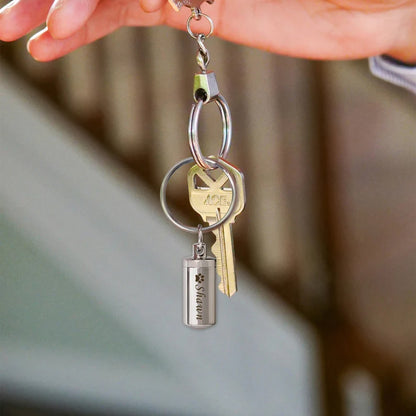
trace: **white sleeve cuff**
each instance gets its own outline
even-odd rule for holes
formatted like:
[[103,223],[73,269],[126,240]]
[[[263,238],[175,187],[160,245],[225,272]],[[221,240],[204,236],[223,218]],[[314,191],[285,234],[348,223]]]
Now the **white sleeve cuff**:
[[371,72],[376,76],[386,81],[409,90],[416,94],[416,67],[410,67],[405,65],[401,65],[392,61],[386,59],[381,56],[378,56],[369,58],[369,63]]

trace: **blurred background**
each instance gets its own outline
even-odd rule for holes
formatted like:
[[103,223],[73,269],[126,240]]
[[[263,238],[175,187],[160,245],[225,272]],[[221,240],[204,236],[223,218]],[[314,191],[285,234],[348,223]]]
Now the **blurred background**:
[[[234,230],[240,290],[231,301],[219,295],[218,326],[203,332],[190,331],[181,324],[181,260],[190,253],[192,239],[169,224],[159,207],[158,192],[163,175],[174,163],[188,156],[187,133],[197,46],[184,33],[161,27],[145,29],[127,28],[52,63],[37,63],[25,52],[25,40],[0,45],[0,283],[0,414],[6,416],[178,415],[381,416],[416,415],[416,195],[415,96],[371,77],[366,62],[321,63],[282,57],[212,39],[207,42],[222,93],[229,101],[234,119],[234,138],[230,160],[245,172],[248,194],[246,211],[238,217]],[[201,133],[205,153],[217,153],[221,135],[220,117],[213,103],[203,110]],[[185,169],[172,181],[169,192],[171,205],[189,221],[194,221],[186,201]]]

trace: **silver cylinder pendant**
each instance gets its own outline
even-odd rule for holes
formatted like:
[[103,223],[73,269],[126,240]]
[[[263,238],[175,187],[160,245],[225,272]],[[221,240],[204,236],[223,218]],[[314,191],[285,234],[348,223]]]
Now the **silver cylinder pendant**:
[[205,244],[196,244],[194,247],[194,257],[184,259],[183,264],[183,293],[184,297],[183,314],[184,324],[189,327],[197,329],[202,329],[212,327],[216,322],[216,262],[215,258],[207,257]]

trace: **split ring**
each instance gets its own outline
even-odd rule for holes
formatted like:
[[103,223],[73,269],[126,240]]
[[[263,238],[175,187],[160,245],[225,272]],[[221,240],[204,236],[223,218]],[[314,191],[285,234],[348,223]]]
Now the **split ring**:
[[[192,106],[188,128],[189,142],[190,149],[194,159],[200,168],[207,170],[212,170],[216,168],[212,166],[203,155],[201,149],[199,142],[198,128],[201,111],[204,104],[204,100],[198,100],[198,102]],[[221,148],[217,158],[227,159],[231,144],[232,136],[232,122],[230,109],[226,100],[222,95],[218,94],[212,101],[215,101],[220,111],[223,127],[223,139]]]
[[210,26],[210,30],[209,30],[208,34],[203,34],[205,38],[206,39],[210,37],[213,34],[214,30],[214,23],[211,17],[210,17],[206,14],[201,12],[196,15],[195,14],[191,14],[188,19],[187,22],[187,30],[189,34],[192,38],[197,40],[200,33],[196,34],[192,31],[191,24],[192,20],[195,19],[199,21],[203,16],[208,22]]
[[236,207],[237,199],[237,190],[235,178],[233,176],[228,170],[226,164],[219,159],[214,160],[212,159],[206,160],[210,165],[211,170],[213,169],[220,168],[227,177],[230,183],[232,191],[232,198],[229,209],[223,218],[211,225],[204,227],[191,227],[180,222],[174,218],[168,206],[166,193],[168,184],[173,175],[183,166],[190,163],[194,163],[193,157],[189,157],[189,158],[182,160],[172,167],[166,175],[162,183],[160,191],[160,198],[162,209],[169,220],[177,227],[186,232],[198,234],[210,232],[216,230],[228,221],[231,217]]

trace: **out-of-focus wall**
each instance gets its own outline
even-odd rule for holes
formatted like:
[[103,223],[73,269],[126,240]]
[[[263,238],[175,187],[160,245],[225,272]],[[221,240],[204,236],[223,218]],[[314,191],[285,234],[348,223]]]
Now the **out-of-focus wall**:
[[[247,173],[248,207],[234,228],[238,261],[249,269],[252,278],[276,296],[282,298],[314,326],[324,347],[319,362],[326,371],[335,373],[335,381],[325,376],[321,381],[329,386],[326,391],[327,398],[343,385],[344,375],[350,381],[350,365],[355,373],[357,363],[373,372],[385,397],[392,396],[389,382],[412,403],[416,395],[416,385],[413,366],[409,366],[416,347],[415,302],[415,198],[414,98],[409,94],[372,77],[365,63],[319,63],[282,57],[212,39],[207,43],[212,55],[211,69],[216,71],[221,90],[230,103],[234,119],[234,139],[230,159]],[[23,41],[15,47],[0,46],[5,62],[30,83],[36,85],[73,121],[92,133],[87,137],[76,135],[79,142],[95,142],[106,154],[126,168],[155,195],[163,175],[173,163],[189,155],[186,135],[195,66],[195,45],[185,34],[166,28],[139,29],[126,28],[97,43],[50,64],[37,64],[25,54]],[[216,153],[221,134],[217,110],[213,104],[204,109],[201,133],[205,153]],[[172,183],[171,192],[174,207],[186,213],[186,189],[180,176]],[[21,96],[27,96],[26,87],[19,87]],[[340,401],[336,395],[328,403]],[[326,353],[332,351],[337,360]]]

